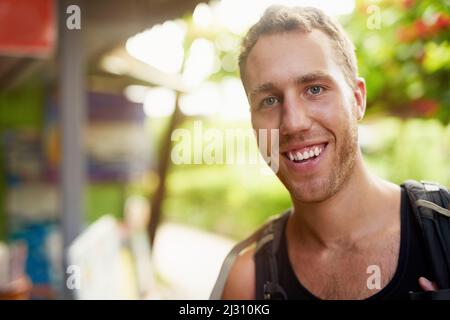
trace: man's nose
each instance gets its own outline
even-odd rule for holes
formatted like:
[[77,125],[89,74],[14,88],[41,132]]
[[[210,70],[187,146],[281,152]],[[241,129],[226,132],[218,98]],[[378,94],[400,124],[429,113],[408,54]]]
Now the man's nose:
[[302,102],[300,97],[292,96],[286,96],[283,103],[280,121],[280,134],[284,135],[288,135],[297,133],[297,132],[309,130],[311,127],[312,123],[306,104]]

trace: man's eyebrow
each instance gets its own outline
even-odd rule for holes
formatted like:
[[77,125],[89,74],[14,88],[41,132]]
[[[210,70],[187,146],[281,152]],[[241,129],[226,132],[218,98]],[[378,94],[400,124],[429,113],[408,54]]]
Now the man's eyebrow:
[[297,77],[295,82],[298,84],[304,84],[316,81],[318,80],[333,81],[333,78],[328,74],[324,72],[320,71],[316,71]]
[[258,86],[249,93],[250,100],[252,100],[256,94],[257,95],[258,93],[270,91],[274,89],[275,88],[274,84],[269,82],[270,83],[265,83],[261,85]]
[[[294,81],[298,84],[305,84],[320,80],[331,81],[333,81],[333,78],[328,74],[322,71],[317,71],[313,72],[296,77]],[[269,82],[265,83],[258,86],[249,93],[250,101],[256,95],[262,92],[272,91],[275,87],[274,83]]]

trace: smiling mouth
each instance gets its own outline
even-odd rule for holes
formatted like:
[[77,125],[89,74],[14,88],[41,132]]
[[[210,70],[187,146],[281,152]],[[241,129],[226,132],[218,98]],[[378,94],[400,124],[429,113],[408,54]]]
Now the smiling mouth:
[[282,153],[285,158],[292,162],[297,163],[305,163],[313,160],[319,157],[325,149],[328,143],[323,143],[321,144],[313,145],[306,147],[298,149],[295,149]]

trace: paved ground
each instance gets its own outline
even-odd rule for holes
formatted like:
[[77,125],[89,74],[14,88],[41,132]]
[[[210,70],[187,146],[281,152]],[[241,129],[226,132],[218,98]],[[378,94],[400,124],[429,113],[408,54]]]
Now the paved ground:
[[232,240],[197,229],[181,225],[167,223],[160,226],[156,235],[153,255],[155,271],[169,284],[168,289],[161,293],[161,298],[168,299],[208,299],[211,291],[219,272],[223,260],[234,244]]

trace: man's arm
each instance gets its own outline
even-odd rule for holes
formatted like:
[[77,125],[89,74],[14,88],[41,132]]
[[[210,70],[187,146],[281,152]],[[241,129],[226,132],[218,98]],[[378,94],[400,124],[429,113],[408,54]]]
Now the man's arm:
[[237,257],[231,269],[226,282],[222,296],[223,300],[255,300],[255,264],[253,258],[255,250],[256,249],[252,248],[245,251]]

